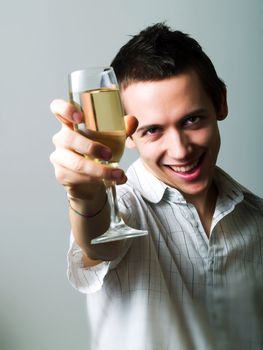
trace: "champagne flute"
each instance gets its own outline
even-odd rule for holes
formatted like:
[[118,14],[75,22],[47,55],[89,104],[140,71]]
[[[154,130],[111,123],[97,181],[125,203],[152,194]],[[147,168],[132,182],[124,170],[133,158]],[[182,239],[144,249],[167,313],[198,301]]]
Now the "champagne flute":
[[[106,145],[112,150],[112,157],[110,161],[94,160],[112,167],[117,167],[122,155],[124,151],[126,135],[125,133],[124,114],[117,81],[114,71],[112,67],[93,67],[85,70],[73,71],[69,76],[69,92],[70,102],[75,105],[77,109],[81,111],[83,115],[83,119],[79,124],[75,124],[74,128],[88,138]],[[111,217],[109,229],[102,235],[97,237],[90,242],[94,244],[147,235],[147,231],[132,228],[126,225],[120,216],[118,206],[116,194],[115,181],[104,181],[108,199],[110,205]]]

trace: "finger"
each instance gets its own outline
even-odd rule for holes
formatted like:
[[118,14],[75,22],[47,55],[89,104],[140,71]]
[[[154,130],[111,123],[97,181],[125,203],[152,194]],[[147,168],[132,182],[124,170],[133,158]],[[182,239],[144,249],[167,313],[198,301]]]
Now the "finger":
[[136,130],[138,125],[138,121],[136,117],[128,115],[124,116],[124,118],[126,133],[127,137],[131,136],[135,131]]
[[86,158],[71,151],[63,148],[58,148],[50,155],[50,160],[54,167],[59,165],[77,174],[86,176],[87,181],[97,181],[102,179],[120,182],[126,179],[124,172],[120,169],[115,169],[110,167]]
[[59,121],[67,125],[72,128],[73,124],[76,123],[80,123],[82,119],[82,115],[80,111],[78,111],[74,105],[61,99],[56,99],[51,102],[50,107],[52,113],[56,116]]
[[92,158],[96,158],[104,160],[110,160],[112,156],[112,152],[110,148],[98,142],[90,140],[88,138],[64,125],[63,124],[61,129],[58,133],[53,136],[53,142],[56,147],[61,148],[66,148],[74,151],[78,153],[87,155]]
[[[101,182],[96,179],[97,180],[92,180],[87,177],[87,176],[82,174],[78,174],[74,172],[69,169],[63,167],[63,166],[56,164],[55,169],[55,176],[58,182],[64,186],[69,188],[73,188],[73,186],[76,192],[81,186],[85,185],[87,188],[87,184],[91,184],[93,189],[95,189],[94,185],[99,183]],[[116,183],[118,184],[122,184],[126,182],[127,178],[123,177]],[[86,191],[81,190],[84,192]]]
[[[64,186],[69,186],[76,185],[74,186],[81,185],[87,183],[87,176],[85,175],[74,172],[71,170],[66,168],[61,165],[54,163],[55,172],[55,176],[59,183],[63,185]],[[89,178],[89,182],[91,183],[92,182]]]

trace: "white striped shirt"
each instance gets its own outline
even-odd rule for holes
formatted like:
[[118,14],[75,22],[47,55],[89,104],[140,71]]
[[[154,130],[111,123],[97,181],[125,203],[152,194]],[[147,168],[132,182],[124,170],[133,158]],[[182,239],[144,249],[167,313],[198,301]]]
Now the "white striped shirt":
[[122,255],[117,260],[103,263],[91,268],[82,268],[82,254],[76,243],[72,241],[68,256],[68,275],[72,285],[87,296],[87,310],[92,342],[87,345],[87,349],[106,350],[159,350],[254,349],[263,349],[263,200],[249,192],[217,167],[214,179],[219,192],[209,239],[207,236],[194,206],[186,202],[180,192],[160,181],[145,169],[141,161],[137,160],[128,170],[128,183],[118,187],[120,209],[127,224],[134,227],[148,230],[148,236],[128,240]]

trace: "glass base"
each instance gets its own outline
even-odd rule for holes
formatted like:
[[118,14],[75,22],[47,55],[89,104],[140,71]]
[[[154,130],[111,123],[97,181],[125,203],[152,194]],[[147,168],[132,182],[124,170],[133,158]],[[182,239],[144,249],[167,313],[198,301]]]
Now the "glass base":
[[109,228],[103,235],[97,237],[92,240],[91,239],[91,244],[96,244],[103,243],[120,240],[126,239],[134,237],[144,236],[148,234],[149,233],[145,230],[140,230],[132,228],[128,226],[121,220],[118,224],[112,225]]

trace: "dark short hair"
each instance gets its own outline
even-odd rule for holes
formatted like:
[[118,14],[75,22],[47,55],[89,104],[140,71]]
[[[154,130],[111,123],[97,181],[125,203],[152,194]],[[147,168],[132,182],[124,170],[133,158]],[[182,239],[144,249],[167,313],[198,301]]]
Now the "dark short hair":
[[173,31],[166,25],[162,23],[158,23],[148,27],[130,39],[119,51],[111,63],[114,69],[121,88],[126,88],[130,83],[141,81],[156,81],[172,77],[191,70],[195,71],[198,75],[206,92],[211,99],[216,110],[219,111],[222,100],[222,94],[226,88],[224,82],[218,77],[215,69],[210,59],[204,52],[198,42],[189,36],[189,35],[177,30]]

